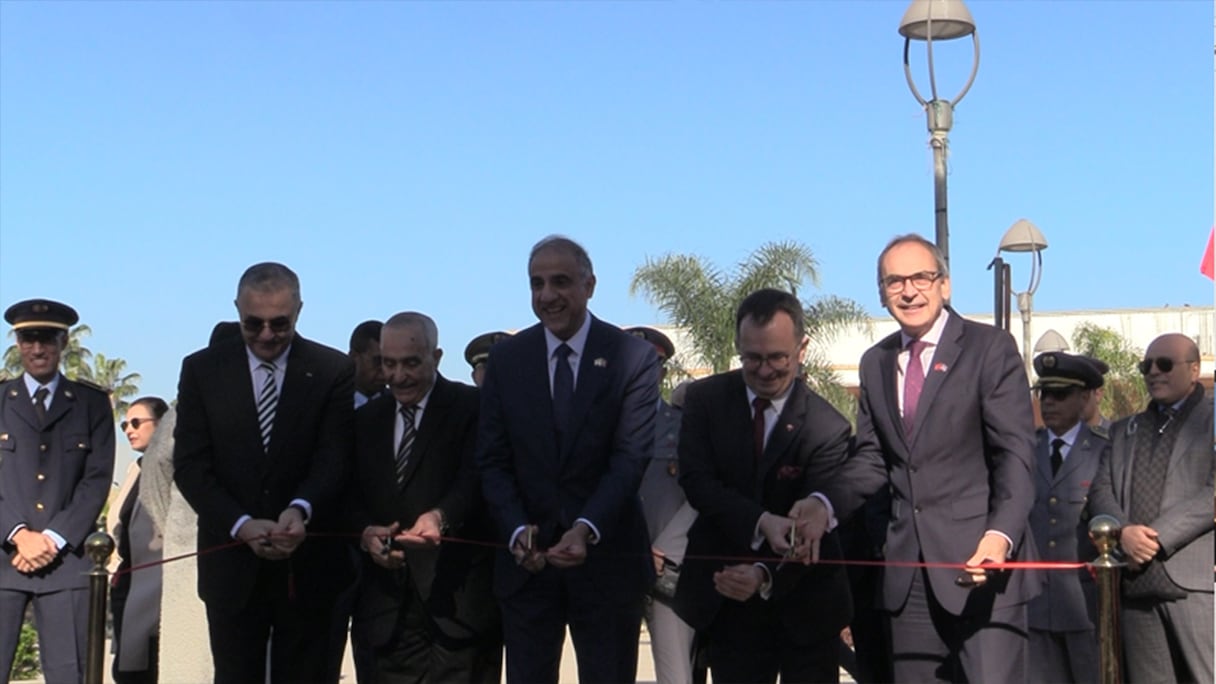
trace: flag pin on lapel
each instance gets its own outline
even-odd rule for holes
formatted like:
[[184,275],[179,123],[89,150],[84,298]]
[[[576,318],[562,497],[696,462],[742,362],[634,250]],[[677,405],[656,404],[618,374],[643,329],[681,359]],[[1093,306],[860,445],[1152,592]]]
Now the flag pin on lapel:
[[598,357],[593,362],[595,367],[600,368],[606,368],[608,364],[606,359],[602,357]]
[[795,427],[791,424],[786,424],[784,429],[788,432],[791,432],[794,428]]
[[944,372],[948,371],[948,366],[944,363],[938,362],[933,365],[933,371],[938,372]]

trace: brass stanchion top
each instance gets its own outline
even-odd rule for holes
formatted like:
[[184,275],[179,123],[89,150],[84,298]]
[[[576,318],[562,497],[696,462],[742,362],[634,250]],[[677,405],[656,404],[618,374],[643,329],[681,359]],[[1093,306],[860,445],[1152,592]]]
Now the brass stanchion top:
[[101,531],[97,531],[90,534],[85,541],[85,551],[94,564],[94,570],[104,570],[112,553],[115,551],[115,543],[112,537],[106,533]]
[[1125,567],[1126,563],[1116,558],[1113,553],[1118,543],[1121,532],[1121,523],[1112,516],[1103,514],[1095,516],[1090,520],[1088,528],[1090,538],[1100,555],[1091,563],[1097,567],[1113,568],[1118,567]]

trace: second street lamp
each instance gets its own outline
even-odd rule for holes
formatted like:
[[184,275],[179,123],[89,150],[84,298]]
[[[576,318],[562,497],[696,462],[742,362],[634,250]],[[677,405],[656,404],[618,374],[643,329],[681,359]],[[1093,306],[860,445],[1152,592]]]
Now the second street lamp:
[[[899,32],[905,39],[903,58],[906,78],[913,95],[926,111],[930,142],[934,154],[935,202],[935,243],[949,264],[947,191],[946,182],[946,159],[948,151],[948,134],[952,126],[953,108],[965,95],[973,84],[979,63],[979,42],[973,18],[962,0],[913,0],[901,20]],[[973,38],[974,52],[973,65],[967,81],[959,93],[951,100],[939,99],[934,68],[933,42],[962,38],[969,35]],[[913,79],[909,62],[911,40],[923,40],[926,45],[931,100],[923,98]]]
[[1001,240],[998,249],[998,257],[1001,252],[1031,252],[1032,256],[1030,281],[1026,291],[1017,293],[1017,306],[1022,319],[1023,333],[1022,348],[1027,377],[1032,377],[1032,367],[1033,351],[1031,347],[1031,336],[1030,327],[1034,294],[1038,288],[1042,273],[1042,251],[1048,247],[1047,241],[1039,229],[1031,222],[1025,219],[1019,219],[1007,231]]

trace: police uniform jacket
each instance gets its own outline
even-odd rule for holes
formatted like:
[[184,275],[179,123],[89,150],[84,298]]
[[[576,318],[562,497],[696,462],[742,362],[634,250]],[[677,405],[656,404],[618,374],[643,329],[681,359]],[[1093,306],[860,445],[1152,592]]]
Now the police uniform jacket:
[[[1050,464],[1051,447],[1047,430],[1039,429],[1037,438],[1035,475],[1036,497],[1030,516],[1030,526],[1044,561],[1073,562],[1089,562],[1098,555],[1088,536],[1088,515],[1086,511],[1090,489],[1102,458],[1110,450],[1109,442],[1082,425],[1058,472],[1053,476]],[[1028,614],[1030,628],[1055,632],[1093,630],[1096,607],[1096,586],[1088,568],[1070,570],[1052,570],[1042,573],[1046,579],[1043,592],[1031,601]]]
[[[115,434],[111,404],[105,392],[61,377],[47,411],[45,425],[40,425],[23,376],[0,385],[0,537],[5,558],[0,559],[0,589],[45,593],[86,587],[92,563],[84,553],[84,539],[92,532],[110,490],[115,456]],[[17,548],[6,540],[19,524],[38,532],[49,529],[64,537],[66,544],[54,562],[32,575],[22,574],[10,565]]]

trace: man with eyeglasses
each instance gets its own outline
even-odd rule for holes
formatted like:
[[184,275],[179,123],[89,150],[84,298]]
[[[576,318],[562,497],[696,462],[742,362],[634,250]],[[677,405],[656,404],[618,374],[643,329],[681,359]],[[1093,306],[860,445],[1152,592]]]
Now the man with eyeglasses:
[[198,513],[198,566],[199,594],[206,605],[216,683],[266,681],[268,657],[270,682],[337,682],[340,668],[331,636],[334,596],[353,579],[353,571],[339,531],[343,474],[353,440],[353,366],[347,355],[298,336],[294,329],[302,305],[297,275],[281,263],[251,265],[239,280],[236,302],[241,336],[225,339],[184,358],[179,385],[173,476],[184,497]]
[[[892,498],[885,550],[887,562],[878,606],[890,616],[894,680],[898,682],[1024,682],[1027,678],[1027,602],[1040,590],[1040,578],[1021,571],[990,571],[983,564],[1036,558],[1038,553],[1027,525],[1034,494],[1033,412],[1024,365],[1012,338],[1002,330],[966,320],[946,306],[952,290],[947,265],[936,245],[915,234],[895,237],[879,255],[877,281],[881,300],[901,328],[865,352],[859,366],[860,392],[855,453],[825,491],[837,516],[851,516],[872,493],[887,485]],[[817,512],[819,503],[811,499],[805,506]]]
[[93,562],[84,554],[84,540],[92,532],[110,489],[115,450],[112,406],[106,393],[94,386],[66,379],[58,370],[70,327],[78,321],[78,314],[69,306],[43,298],[18,302],[7,309],[4,317],[16,334],[23,374],[0,385],[0,550],[0,675],[9,676],[27,606],[33,605],[43,674],[48,684],[77,683],[83,678],[87,642],[88,574]]
[[803,305],[795,295],[772,289],[761,289],[744,298],[736,312],[736,344],[742,368],[695,382],[687,391],[678,446],[681,484],[698,515],[688,535],[688,549],[674,601],[678,613],[704,635],[713,680],[732,682],[836,682],[839,677],[837,637],[850,618],[852,605],[844,566],[837,564],[803,564],[803,559],[840,561],[842,554],[834,532],[814,541],[796,531],[791,509],[801,498],[826,486],[847,456],[851,429],[847,420],[805,384],[800,372],[809,341],[805,334]]
[[[1037,432],[1035,484],[1037,492],[1029,523],[1045,560],[1066,562],[1089,561],[1098,555],[1088,537],[1086,504],[1100,461],[1109,448],[1109,441],[1097,434],[1082,420],[1084,410],[1103,378],[1097,367],[1086,357],[1048,351],[1035,358],[1036,385],[1044,427]],[[1046,571],[1044,590],[1029,604],[1030,650],[1030,682],[1068,683],[1097,681],[1099,670],[1097,638],[1095,628],[1097,589],[1089,569]]]
[[1211,515],[1214,481],[1213,436],[1213,402],[1199,382],[1200,360],[1197,344],[1187,336],[1173,332],[1154,339],[1139,366],[1151,399],[1145,411],[1115,422],[1111,428],[1111,451],[1101,464],[1091,492],[1091,513],[1112,515],[1123,524],[1119,546],[1129,566],[1122,575],[1121,624],[1128,682],[1213,682],[1213,586],[1210,571],[1216,549]]

